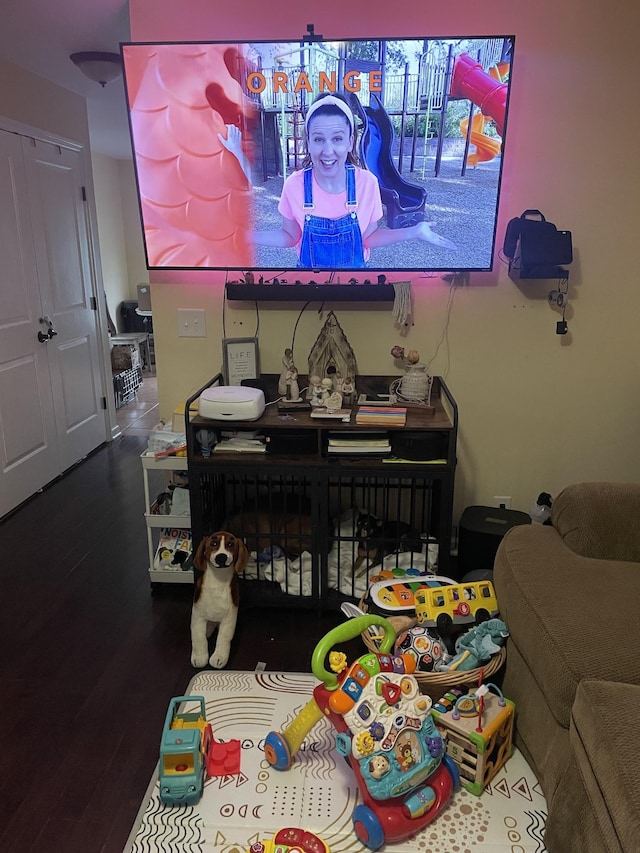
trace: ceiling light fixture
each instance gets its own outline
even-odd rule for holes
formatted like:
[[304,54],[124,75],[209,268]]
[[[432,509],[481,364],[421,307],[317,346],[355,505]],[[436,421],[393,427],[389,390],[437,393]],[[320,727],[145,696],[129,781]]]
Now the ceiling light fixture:
[[71,54],[70,59],[89,79],[99,84],[103,87],[122,76],[122,63],[120,54],[115,53],[90,51]]

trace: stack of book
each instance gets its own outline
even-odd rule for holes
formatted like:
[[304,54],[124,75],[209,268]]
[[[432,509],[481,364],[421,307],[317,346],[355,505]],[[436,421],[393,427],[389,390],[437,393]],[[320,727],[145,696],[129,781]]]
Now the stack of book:
[[391,453],[391,445],[387,434],[382,432],[330,432],[328,440],[328,454],[357,455],[375,455],[382,456]]
[[340,409],[328,409],[324,407],[319,407],[317,408],[313,408],[310,414],[310,417],[316,419],[331,419],[340,420],[344,422],[349,422],[351,415],[351,409],[342,408]]
[[404,426],[406,422],[407,409],[404,407],[370,406],[360,406],[356,415],[356,423],[364,425],[369,424],[395,426]]
[[256,431],[249,431],[245,432],[237,431],[222,431],[220,440],[213,449],[214,453],[237,452],[262,453],[266,453],[266,439]]
[[186,571],[192,568],[192,557],[193,545],[190,529],[184,529],[162,528],[160,537],[153,561],[153,570],[160,571]]

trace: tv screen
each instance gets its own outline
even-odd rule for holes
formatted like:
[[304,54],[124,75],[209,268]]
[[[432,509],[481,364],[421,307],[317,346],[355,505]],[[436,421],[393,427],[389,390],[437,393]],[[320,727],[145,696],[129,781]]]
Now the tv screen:
[[492,268],[514,49],[514,36],[339,40],[311,36],[308,40],[275,42],[129,43],[122,45],[128,108],[147,261],[149,269],[206,269],[252,271],[267,281],[288,271],[288,281],[308,281],[310,274],[328,270],[334,280],[363,279],[370,272],[487,270]]

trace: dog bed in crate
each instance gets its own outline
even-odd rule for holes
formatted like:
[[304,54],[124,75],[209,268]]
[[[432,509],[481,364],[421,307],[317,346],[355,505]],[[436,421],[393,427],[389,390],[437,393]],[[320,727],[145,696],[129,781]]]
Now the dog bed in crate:
[[[369,587],[372,573],[392,576],[407,573],[423,576],[428,574],[433,561],[433,550],[426,553],[408,552],[399,552],[387,555],[379,565],[354,576],[352,569],[357,557],[358,545],[355,529],[356,510],[348,510],[334,521],[335,538],[327,557],[327,583],[329,588],[351,598],[362,599]],[[306,597],[313,595],[312,580],[313,556],[306,550],[298,557],[289,557],[274,549],[272,553],[259,555],[253,550],[244,575],[247,580],[266,580],[277,583],[284,594]]]

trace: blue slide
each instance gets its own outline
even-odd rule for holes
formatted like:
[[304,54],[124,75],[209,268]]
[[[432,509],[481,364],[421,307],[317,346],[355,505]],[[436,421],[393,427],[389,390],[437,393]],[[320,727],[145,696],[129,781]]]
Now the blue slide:
[[421,186],[411,183],[403,178],[393,161],[392,153],[395,136],[391,120],[380,100],[375,94],[371,93],[369,106],[363,107],[356,95],[351,96],[351,106],[363,125],[360,141],[359,152],[362,163],[377,177],[380,186],[382,201],[385,206],[388,227],[393,229],[407,227],[423,220],[426,201],[426,190]]

